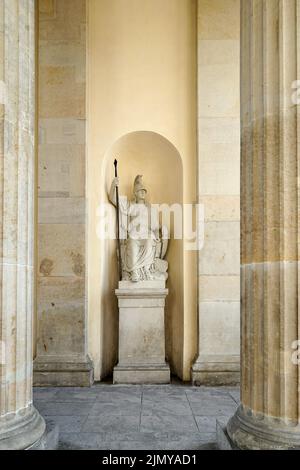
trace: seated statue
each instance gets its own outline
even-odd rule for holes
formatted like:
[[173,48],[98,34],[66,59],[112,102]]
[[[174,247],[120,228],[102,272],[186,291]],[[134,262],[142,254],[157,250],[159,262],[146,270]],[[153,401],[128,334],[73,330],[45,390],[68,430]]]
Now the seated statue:
[[[167,280],[168,263],[164,259],[168,245],[168,229],[164,226],[160,228],[158,213],[146,200],[147,191],[142,181],[142,176],[138,175],[135,179],[133,188],[134,198],[132,201],[128,201],[126,197],[119,197],[120,245],[122,265],[122,280],[129,280],[133,282],[148,280]],[[111,187],[109,195],[109,201],[117,208],[116,193],[116,189],[119,185],[119,178],[114,178]]]

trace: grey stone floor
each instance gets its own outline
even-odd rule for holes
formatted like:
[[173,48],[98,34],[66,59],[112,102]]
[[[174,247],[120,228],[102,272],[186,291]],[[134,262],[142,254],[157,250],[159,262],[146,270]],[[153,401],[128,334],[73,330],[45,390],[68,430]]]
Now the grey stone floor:
[[239,389],[235,387],[220,387],[216,388],[196,387],[181,384],[148,386],[121,386],[101,383],[89,388],[34,388],[34,404],[44,417],[58,424],[60,428],[60,449],[143,450],[216,450],[216,419],[226,423],[239,404]]

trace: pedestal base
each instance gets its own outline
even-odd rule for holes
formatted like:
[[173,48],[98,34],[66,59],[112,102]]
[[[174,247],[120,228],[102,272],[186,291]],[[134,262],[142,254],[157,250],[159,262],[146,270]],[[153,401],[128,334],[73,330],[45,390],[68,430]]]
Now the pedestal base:
[[268,417],[254,417],[250,409],[249,411],[242,406],[240,406],[233,417],[230,420],[227,426],[227,433],[231,442],[233,447],[236,447],[242,450],[279,450],[300,449],[300,425],[289,425],[282,420]]
[[210,360],[198,358],[192,368],[192,384],[198,386],[221,386],[225,385],[230,386],[238,385],[240,382],[240,366],[239,359],[234,356],[229,358],[218,358],[218,360]]
[[113,374],[113,380],[114,384],[166,384],[170,383],[170,368],[166,363],[165,365],[141,366],[115,366]]
[[93,364],[89,357],[77,359],[75,358],[71,360],[55,358],[51,359],[39,357],[34,360],[33,386],[46,387],[90,387],[93,383]]
[[17,413],[13,413],[0,418],[0,450],[24,450],[29,448],[39,441],[44,434],[46,427],[45,421],[34,407],[31,406]]
[[116,291],[119,307],[119,364],[114,368],[113,379],[114,383],[122,384],[161,384],[170,383],[170,369],[165,360],[165,315],[164,311],[166,294],[168,294],[164,281],[146,281],[135,283],[125,281],[121,281]]

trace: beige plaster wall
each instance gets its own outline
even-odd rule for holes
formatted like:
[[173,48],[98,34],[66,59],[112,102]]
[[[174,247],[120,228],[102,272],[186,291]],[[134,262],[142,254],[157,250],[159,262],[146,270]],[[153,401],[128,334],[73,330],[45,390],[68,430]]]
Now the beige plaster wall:
[[239,70],[240,26],[240,0],[198,0],[198,122],[199,170],[199,201],[204,204],[205,214],[205,236],[204,247],[199,256],[199,361],[207,371],[219,367],[215,364],[223,363],[225,368],[235,370],[239,362],[240,287],[240,259],[239,255],[240,223],[240,97]]
[[86,95],[86,0],[39,0],[39,75],[38,114],[39,118],[38,179],[38,219],[37,314],[38,356],[55,356],[68,358],[74,355],[83,356],[85,348],[85,195]]
[[[116,325],[114,292],[115,284],[109,284],[110,300],[104,303],[103,297],[106,291],[108,265],[116,260],[109,256],[104,244],[97,236],[97,208],[100,202],[106,202],[107,156],[113,146],[122,136],[135,131],[148,131],[161,135],[176,148],[182,160],[182,199],[185,203],[196,202],[196,69],[196,1],[192,0],[89,0],[88,57],[88,182],[87,186],[88,206],[88,296],[89,318],[89,350],[94,362],[96,380],[111,372],[116,358]],[[174,373],[188,381],[190,377],[190,368],[197,350],[197,269],[195,252],[190,253],[182,249],[182,275],[180,281],[182,286],[181,311],[174,316],[174,329],[173,344],[177,342],[176,347],[168,346]],[[163,172],[166,187],[173,184],[172,169],[161,163],[162,157],[155,156],[157,162],[147,177],[147,167],[135,157],[122,167],[120,177],[127,181],[140,172],[140,166],[145,168],[145,179],[151,191],[151,187],[156,188],[156,174],[160,179]],[[165,199],[163,184],[159,190],[159,197]]]

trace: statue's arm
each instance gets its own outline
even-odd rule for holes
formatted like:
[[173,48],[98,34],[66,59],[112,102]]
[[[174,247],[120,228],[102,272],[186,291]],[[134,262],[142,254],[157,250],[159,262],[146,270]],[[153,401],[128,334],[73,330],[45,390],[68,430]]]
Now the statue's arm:
[[116,198],[116,189],[119,185],[119,178],[114,178],[112,182],[110,190],[108,196],[110,202],[116,207],[117,203]]

